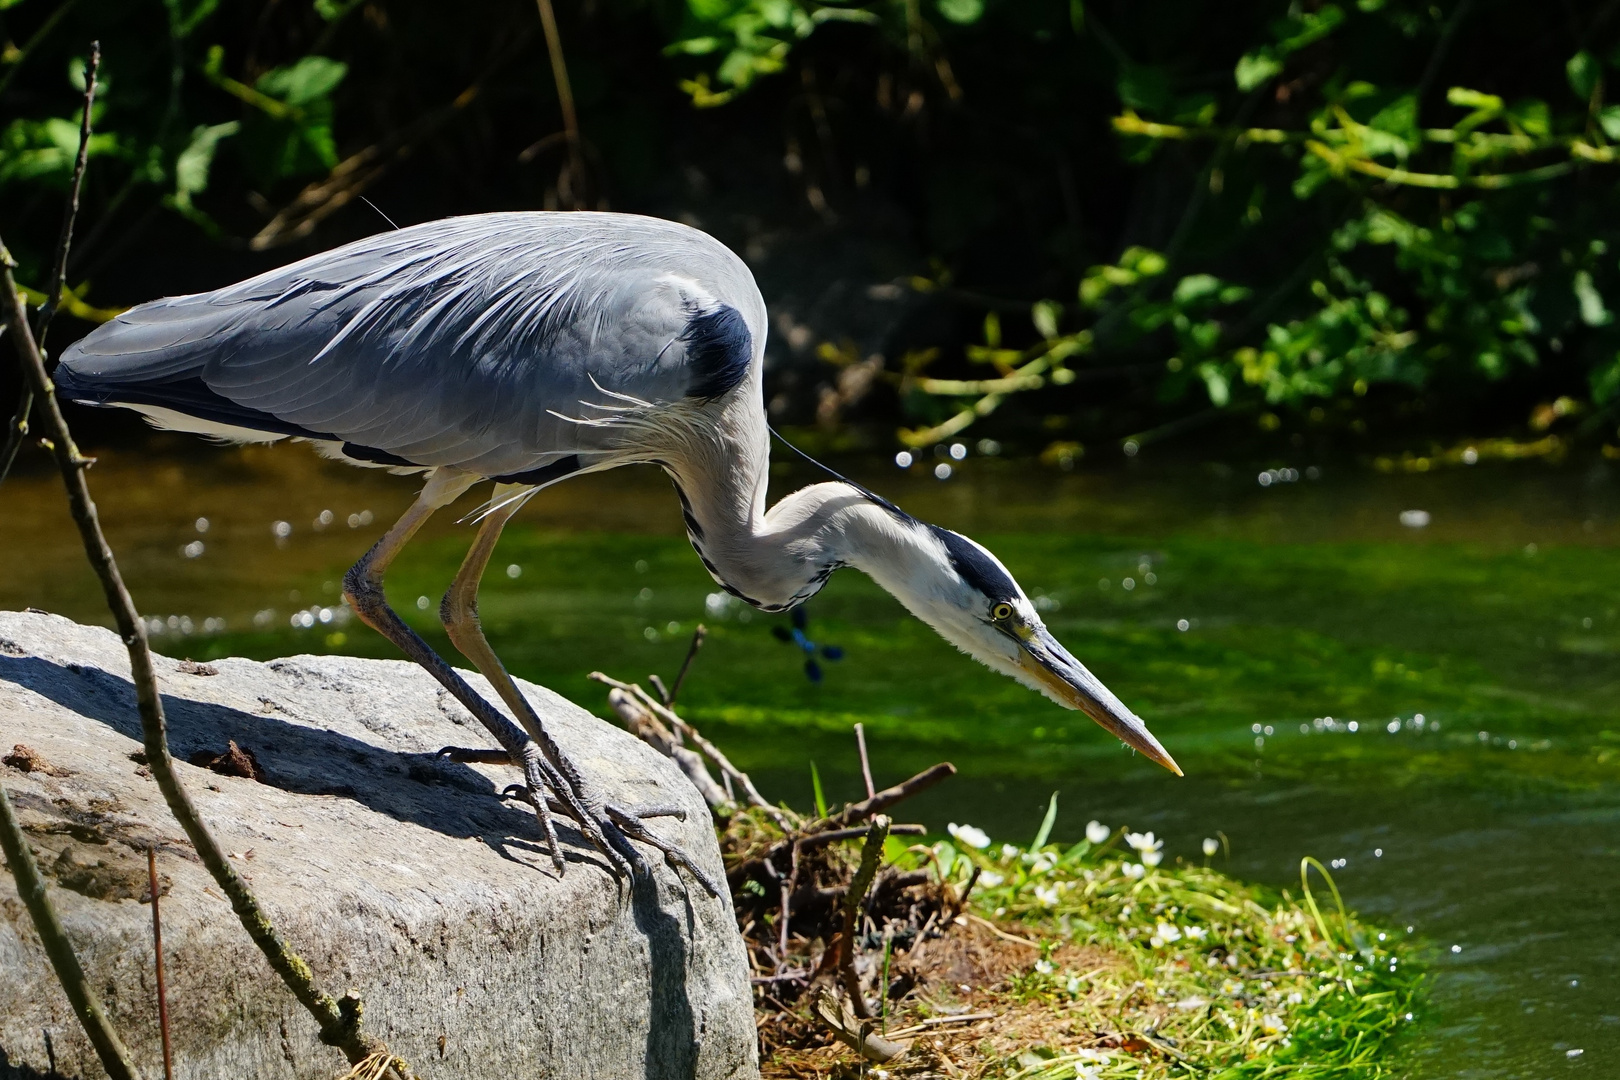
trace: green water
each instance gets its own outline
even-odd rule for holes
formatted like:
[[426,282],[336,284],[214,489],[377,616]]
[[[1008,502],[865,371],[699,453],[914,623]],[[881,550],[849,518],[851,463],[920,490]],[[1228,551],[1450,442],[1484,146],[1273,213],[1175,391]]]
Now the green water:
[[[681,536],[675,499],[658,473],[633,470],[575,481],[539,496],[507,531],[488,577],[481,608],[492,641],[514,670],[605,713],[593,668],[627,678],[673,673],[699,620],[712,632],[682,696],[684,710],[753,774],[766,795],[808,805],[810,758],[836,798],[861,791],[851,724],[865,722],[879,785],[944,758],[963,773],[907,810],[934,829],[961,820],[1027,842],[1052,791],[1060,792],[1059,836],[1078,834],[1089,817],[1166,834],[1169,855],[1195,858],[1204,836],[1228,836],[1233,873],[1286,886],[1304,854],[1345,862],[1335,872],[1351,904],[1424,943],[1434,972],[1426,1008],[1400,1046],[1400,1075],[1440,1078],[1528,1078],[1620,1074],[1620,489],[1605,464],[1494,467],[1395,477],[1329,464],[1319,479],[1260,486],[1253,469],[1148,464],[1115,473],[1057,473],[1021,463],[969,459],[947,483],[878,465],[857,472],[918,515],[971,534],[993,548],[1040,604],[1053,631],[1147,721],[1189,774],[1180,781],[1121,749],[1092,725],[962,658],[855,571],[838,575],[810,605],[810,637],[846,650],[816,686],[801,671],[803,657],[769,632],[786,620],[724,604]],[[196,658],[334,650],[386,657],[392,648],[337,609],[340,574],[411,499],[413,481],[316,462],[304,448],[216,450],[172,444],[106,455],[91,473],[111,537],[142,612],[176,624],[153,639],[163,652]],[[0,606],[39,606],[88,620],[104,618],[51,475],[16,476],[0,494]],[[394,601],[438,647],[448,648],[431,615],[471,535],[447,514],[407,551],[388,581]],[[1425,528],[1402,526],[1402,510],[1429,512]],[[780,490],[815,478],[796,470],[777,477]]]

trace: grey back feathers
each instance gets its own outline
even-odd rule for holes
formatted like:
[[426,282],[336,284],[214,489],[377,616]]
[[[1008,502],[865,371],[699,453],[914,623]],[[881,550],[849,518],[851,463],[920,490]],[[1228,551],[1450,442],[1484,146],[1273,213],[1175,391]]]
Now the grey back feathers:
[[580,467],[626,459],[625,429],[613,421],[627,409],[712,402],[742,388],[756,398],[766,323],[764,304],[746,266],[717,240],[674,222],[621,214],[531,212],[453,218],[373,236],[214,292],[161,300],[135,307],[67,349],[55,378],[62,395],[75,401],[135,406],[173,426],[236,437],[304,437],[340,445],[345,456],[386,465],[451,466],[505,479],[554,478]]

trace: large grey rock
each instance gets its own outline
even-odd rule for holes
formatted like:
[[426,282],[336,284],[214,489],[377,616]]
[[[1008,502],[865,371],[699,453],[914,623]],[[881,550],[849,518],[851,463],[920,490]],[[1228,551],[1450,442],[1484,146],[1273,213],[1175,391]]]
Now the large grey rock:
[[[658,873],[655,887],[620,891],[601,858],[565,827],[569,870],[557,878],[532,814],[495,798],[516,771],[439,762],[431,754],[445,744],[493,745],[475,721],[426,674],[407,662],[302,656],[267,663],[230,659],[211,662],[212,676],[163,657],[157,661],[176,759],[238,743],[264,767],[264,783],[180,765],[193,799],[279,926],[334,994],[354,987],[365,999],[365,1024],[428,1078],[751,1077],[758,1073],[746,954],[729,908],[647,852]],[[331,1078],[344,1070],[340,1055],[318,1042],[312,1022],[279,983],[189,849],[154,783],[131,756],[141,745],[125,650],[114,633],[45,614],[0,612],[0,755],[24,743],[57,772],[0,766],[80,958],[147,1075],[161,1071],[144,849],[155,842],[168,891],[161,906],[177,1076],[200,1078]],[[43,1076],[52,1065],[63,1077],[104,1076],[47,964],[9,873],[0,874],[0,1079]],[[721,880],[720,856],[704,802],[671,763],[627,734],[541,687],[523,685],[557,739],[591,780],[622,805],[682,804],[689,817],[652,823]]]

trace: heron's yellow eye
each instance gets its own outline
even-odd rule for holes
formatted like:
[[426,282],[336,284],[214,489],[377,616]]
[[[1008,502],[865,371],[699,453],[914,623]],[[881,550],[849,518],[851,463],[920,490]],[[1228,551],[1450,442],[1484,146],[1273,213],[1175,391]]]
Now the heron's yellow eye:
[[1014,615],[1014,610],[1013,606],[1004,602],[995,604],[991,611],[993,621],[1004,621],[1009,619]]

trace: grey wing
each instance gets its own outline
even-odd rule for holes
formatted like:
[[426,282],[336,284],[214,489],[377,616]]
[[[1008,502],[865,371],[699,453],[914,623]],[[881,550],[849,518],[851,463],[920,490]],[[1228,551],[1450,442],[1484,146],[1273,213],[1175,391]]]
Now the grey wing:
[[72,400],[137,408],[169,425],[230,436],[297,437],[342,444],[345,456],[392,465],[451,465],[492,476],[519,476],[573,455],[609,457],[626,451],[614,408],[708,401],[739,391],[757,395],[765,324],[763,303],[745,265],[715,240],[685,226],[631,215],[515,213],[450,219],[368,238],[216,292],[156,301],[133,308],[67,349],[56,376],[59,391]]

